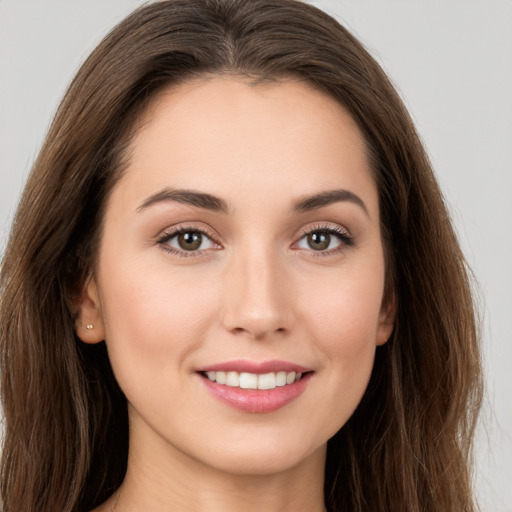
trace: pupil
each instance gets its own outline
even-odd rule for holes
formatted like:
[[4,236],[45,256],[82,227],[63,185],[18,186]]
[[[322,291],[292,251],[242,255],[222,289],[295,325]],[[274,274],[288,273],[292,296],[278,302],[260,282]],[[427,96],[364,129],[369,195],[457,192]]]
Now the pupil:
[[310,233],[308,236],[308,243],[313,250],[323,250],[329,247],[330,241],[330,235],[327,233],[321,233],[317,232],[315,233]]
[[183,249],[188,251],[198,249],[202,242],[202,234],[195,232],[185,232],[178,235],[178,240],[179,246]]

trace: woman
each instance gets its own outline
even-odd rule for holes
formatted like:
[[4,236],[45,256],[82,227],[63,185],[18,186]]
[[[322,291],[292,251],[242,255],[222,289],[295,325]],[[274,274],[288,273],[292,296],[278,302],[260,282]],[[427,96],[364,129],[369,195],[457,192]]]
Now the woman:
[[109,34],[81,68],[61,104],[20,203],[2,269],[2,391],[6,426],[2,468],[2,497],[6,511],[19,511],[246,510],[375,511],[475,510],[470,481],[470,448],[481,393],[478,342],[466,268],[430,165],[405,108],[378,65],[343,27],[321,11],[297,1],[172,0],[155,3],[136,11]]

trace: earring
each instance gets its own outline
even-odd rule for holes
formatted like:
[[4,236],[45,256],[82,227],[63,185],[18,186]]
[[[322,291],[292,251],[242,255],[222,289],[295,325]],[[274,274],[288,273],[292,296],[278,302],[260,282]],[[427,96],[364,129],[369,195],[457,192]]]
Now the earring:
[[87,324],[86,326],[86,330],[90,330],[94,328],[94,325],[92,324]]

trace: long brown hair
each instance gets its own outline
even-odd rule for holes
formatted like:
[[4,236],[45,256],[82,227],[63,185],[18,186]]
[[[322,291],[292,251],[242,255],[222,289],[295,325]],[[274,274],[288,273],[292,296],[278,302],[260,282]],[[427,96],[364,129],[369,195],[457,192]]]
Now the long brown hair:
[[374,512],[475,511],[471,487],[471,441],[481,398],[481,378],[477,330],[468,272],[428,159],[404,106],[382,70],[359,42],[332,18],[312,6],[293,0],[172,0],[153,3],[139,9],[113,29],[82,66],[61,103],[22,196],[1,268],[1,388],[5,419],[5,431],[1,471],[1,498],[8,512],[86,512],[104,501],[123,481],[127,460],[128,430],[126,401],[112,374],[104,344],[84,345],[74,333],[73,297],[94,265],[106,199],[127,162],[130,140],[136,120],[160,90],[193,77],[215,74],[241,74],[256,82],[295,76],[309,82],[341,103],[353,115],[365,138],[378,191],[387,264],[387,298],[393,294],[398,305],[395,331],[388,343],[378,348],[373,373],[366,394],[350,421],[328,442],[324,497],[329,511]]

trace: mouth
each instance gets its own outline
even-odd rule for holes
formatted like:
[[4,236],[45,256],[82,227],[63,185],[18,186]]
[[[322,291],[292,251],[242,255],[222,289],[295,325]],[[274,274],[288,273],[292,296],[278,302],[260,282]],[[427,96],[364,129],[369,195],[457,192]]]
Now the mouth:
[[305,367],[281,361],[255,362],[249,361],[233,361],[203,368],[198,372],[207,390],[222,402],[242,412],[257,413],[266,413],[278,410],[298,398],[306,389],[315,371]]
[[[277,387],[287,386],[299,381],[303,377],[303,373],[293,371],[289,372],[285,371],[271,372],[259,374],[247,372],[225,371],[209,371],[200,373],[210,381],[218,384],[236,388],[258,390],[271,390]],[[304,374],[311,372],[305,372]]]

